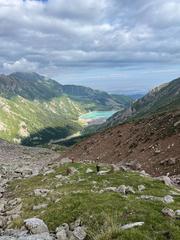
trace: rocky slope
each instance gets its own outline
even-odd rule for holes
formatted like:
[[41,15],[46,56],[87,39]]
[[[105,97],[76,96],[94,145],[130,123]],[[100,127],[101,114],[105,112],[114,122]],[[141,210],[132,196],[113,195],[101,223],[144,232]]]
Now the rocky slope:
[[131,106],[127,108],[123,111],[118,112],[109,119],[108,120],[104,127],[106,127],[113,126],[131,119],[138,119],[150,116],[156,113],[161,112],[171,111],[176,109],[180,109],[180,78],[178,78],[168,83],[155,88],[148,93],[148,94],[134,102]]
[[111,165],[106,165],[102,164],[98,173],[94,164],[90,163],[73,163],[71,159],[64,158],[58,161],[51,161],[49,165],[45,162],[40,164],[47,166],[41,170],[41,174],[36,176],[24,175],[19,175],[17,180],[13,178],[8,184],[7,188],[1,189],[0,208],[0,240],[88,240],[106,240],[113,239],[117,240],[142,239],[152,239],[152,234],[154,239],[167,239],[166,236],[174,240],[178,240],[180,232],[179,218],[180,212],[180,194],[179,189],[171,184],[171,179],[168,187],[159,179],[152,178],[146,174],[128,170],[125,166]]
[[93,110],[112,109],[123,109],[123,100],[121,103],[114,100],[112,96],[106,93],[79,86],[70,86],[62,85],[55,81],[47,78],[36,73],[24,73],[18,72],[7,76],[5,75],[0,75],[0,137],[9,141],[18,143],[22,141],[23,144],[30,145],[35,145],[48,143],[52,139],[58,139],[66,137],[82,129],[82,125],[78,120],[80,114]]
[[122,163],[137,169],[141,169],[146,171],[151,174],[156,176],[169,174],[172,175],[180,174],[180,112],[175,110],[174,112],[164,113],[140,120],[135,122],[125,123],[96,134],[76,145],[66,154],[78,161],[90,160],[99,162],[114,163]]

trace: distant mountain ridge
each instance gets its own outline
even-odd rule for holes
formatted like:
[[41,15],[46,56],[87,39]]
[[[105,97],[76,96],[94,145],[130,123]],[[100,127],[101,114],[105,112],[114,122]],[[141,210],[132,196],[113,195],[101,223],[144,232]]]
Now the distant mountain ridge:
[[129,107],[122,111],[118,112],[108,119],[105,125],[108,126],[112,126],[123,122],[132,119],[137,119],[147,117],[157,113],[165,112],[169,112],[173,110],[179,110],[180,108],[180,78],[178,78],[170,82],[159,86],[153,89],[147,94],[143,97],[137,100]]

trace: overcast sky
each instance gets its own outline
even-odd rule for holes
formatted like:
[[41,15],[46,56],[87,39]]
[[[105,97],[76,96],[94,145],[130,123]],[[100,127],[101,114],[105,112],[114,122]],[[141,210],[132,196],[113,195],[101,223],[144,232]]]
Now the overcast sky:
[[129,92],[143,92],[159,84],[173,79],[180,76],[180,0],[64,0],[49,0],[45,1],[29,0],[0,0],[0,73],[8,73],[16,71],[35,71],[53,78],[65,84],[71,83],[91,86],[92,87],[110,91]]

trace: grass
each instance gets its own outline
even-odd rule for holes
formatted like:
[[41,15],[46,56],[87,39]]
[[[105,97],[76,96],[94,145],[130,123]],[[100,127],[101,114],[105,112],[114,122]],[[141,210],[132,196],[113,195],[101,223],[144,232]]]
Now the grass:
[[[21,217],[13,223],[15,227],[20,227],[23,221],[23,219],[36,216],[44,220],[47,224],[50,230],[53,231],[60,225],[65,222],[70,223],[74,221],[78,218],[82,219],[84,225],[87,227],[88,239],[99,240],[122,239],[120,240],[133,239],[165,240],[168,239],[178,240],[180,235],[180,221],[165,216],[160,212],[165,206],[174,210],[180,209],[180,196],[174,196],[175,203],[168,205],[160,201],[145,201],[138,198],[141,195],[150,195],[162,197],[171,193],[171,189],[159,181],[156,181],[150,178],[138,176],[138,173],[121,171],[117,172],[111,172],[103,176],[97,176],[95,172],[95,166],[91,164],[83,164],[75,163],[62,166],[53,173],[46,176],[41,175],[25,180],[18,180],[12,183],[9,187],[12,198],[17,197],[21,197],[23,201],[23,209]],[[137,193],[124,196],[118,193],[110,192],[104,192],[100,193],[99,191],[107,187],[113,186],[118,186],[123,184],[132,186]],[[66,169],[71,166],[75,167],[80,172],[72,176],[68,177],[68,181],[62,181],[55,176],[61,174],[66,176]],[[120,230],[120,225],[138,221],[145,222],[143,226],[129,230],[124,231]],[[33,190],[38,188],[46,188],[52,190],[47,197],[34,197]],[[32,207],[41,203],[48,203],[48,208],[43,210],[33,211]],[[143,184],[146,188],[141,194],[137,189],[139,184]],[[94,173],[88,174],[86,172],[87,167],[94,169]]]

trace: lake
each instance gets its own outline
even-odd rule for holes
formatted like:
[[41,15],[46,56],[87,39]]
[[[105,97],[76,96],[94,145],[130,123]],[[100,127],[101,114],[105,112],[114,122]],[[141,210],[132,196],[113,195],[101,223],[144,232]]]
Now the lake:
[[84,114],[81,115],[79,119],[84,121],[89,124],[95,124],[99,123],[98,124],[103,122],[110,117],[115,113],[117,112],[114,110],[110,111],[94,111]]

